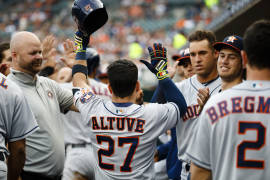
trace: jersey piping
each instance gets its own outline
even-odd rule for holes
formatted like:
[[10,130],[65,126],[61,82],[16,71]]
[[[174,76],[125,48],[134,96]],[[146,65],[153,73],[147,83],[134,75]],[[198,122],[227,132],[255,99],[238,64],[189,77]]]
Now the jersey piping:
[[116,116],[120,116],[125,117],[126,116],[130,116],[136,113],[141,107],[142,106],[139,107],[129,114],[128,115],[126,114],[123,115],[114,113],[110,110],[108,109],[104,103],[103,101],[103,104],[106,110],[110,112],[112,114]]
[[17,139],[25,136],[38,128],[40,127],[38,126],[35,127],[26,133],[20,136],[10,138],[10,140]]

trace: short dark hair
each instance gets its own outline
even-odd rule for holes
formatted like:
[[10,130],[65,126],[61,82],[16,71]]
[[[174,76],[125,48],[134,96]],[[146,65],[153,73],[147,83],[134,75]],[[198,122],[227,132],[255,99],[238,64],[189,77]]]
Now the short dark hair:
[[114,94],[119,97],[122,98],[130,96],[133,92],[136,86],[136,85],[138,78],[138,69],[136,65],[131,61],[125,59],[122,59],[115,61],[109,65],[107,69],[109,81],[111,87]]
[[2,63],[3,58],[4,60],[4,54],[2,53],[6,50],[10,49],[10,44],[7,42],[2,42],[4,43],[0,43],[0,63]]
[[268,20],[259,20],[249,26],[245,32],[244,37],[244,49],[247,55],[248,59],[248,63],[251,67],[252,66],[259,68],[257,69],[270,68],[269,52],[268,54],[268,52],[270,48],[270,21]]
[[207,40],[209,43],[209,47],[213,50],[214,50],[213,45],[216,41],[216,37],[214,33],[211,31],[202,30],[198,30],[189,35],[188,40],[189,42],[198,41]]

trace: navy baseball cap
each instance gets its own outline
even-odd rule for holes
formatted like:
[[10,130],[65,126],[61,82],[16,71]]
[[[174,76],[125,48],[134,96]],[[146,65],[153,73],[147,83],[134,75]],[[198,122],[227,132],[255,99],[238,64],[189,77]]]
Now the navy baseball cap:
[[242,37],[234,35],[230,36],[228,36],[222,41],[224,42],[217,42],[214,44],[214,48],[219,51],[224,47],[230,47],[234,49],[239,52],[242,50],[243,50],[243,41]]
[[179,61],[178,65],[183,65],[184,60],[190,60],[190,55],[189,48],[187,48],[185,49],[180,51],[180,53],[173,56],[172,55],[173,60],[178,61]]

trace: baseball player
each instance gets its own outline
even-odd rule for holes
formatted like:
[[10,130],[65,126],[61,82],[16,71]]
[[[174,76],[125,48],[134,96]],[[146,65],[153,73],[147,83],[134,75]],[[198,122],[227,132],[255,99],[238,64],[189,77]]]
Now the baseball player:
[[[0,72],[0,112],[1,110],[0,119],[0,133],[1,131],[0,140],[0,180],[13,179],[18,179],[21,171],[23,167],[25,160],[25,138],[30,135],[38,129],[38,126],[33,114],[22,92],[18,86],[9,80],[2,74]],[[6,141],[8,144],[8,150],[6,147]],[[8,168],[5,162],[7,158]]]
[[243,71],[241,54],[241,50],[243,50],[243,42],[242,37],[233,35],[229,36],[228,36],[222,41],[224,42],[217,42],[214,44],[214,48],[218,51],[219,51],[219,55],[217,67],[218,73],[221,78],[222,82],[221,90],[225,90],[230,88],[242,82],[243,76]]
[[5,42],[0,44],[0,72],[5,75],[7,76],[8,75],[10,71],[9,69],[11,64],[11,60],[10,45],[8,42]]
[[[176,85],[183,94],[185,98],[187,105],[187,111],[183,118],[179,121],[176,127],[177,140],[178,152],[178,159],[182,161],[182,165],[181,172],[180,176],[182,180],[188,178],[189,174],[190,164],[190,160],[185,154],[188,146],[193,143],[191,141],[193,135],[196,130],[196,125],[197,121],[200,111],[200,105],[198,102],[198,98],[201,98],[203,102],[207,99],[208,95],[212,95],[218,92],[220,88],[221,81],[218,75],[216,66],[217,64],[218,52],[214,49],[212,45],[215,41],[215,37],[213,33],[208,31],[204,31],[198,30],[189,36],[189,42],[190,58],[191,62],[195,75],[179,83],[176,83]],[[204,89],[207,88],[204,93],[202,98],[196,95],[201,93],[200,89]]]
[[180,66],[181,67],[183,71],[183,75],[184,79],[185,79],[189,78],[194,75],[193,67],[192,67],[190,59],[190,55],[189,48],[185,48],[187,49],[183,50],[176,60],[177,62],[178,60],[178,66]]
[[169,129],[176,125],[177,120],[180,118],[180,113],[185,112],[185,102],[183,96],[168,77],[166,54],[166,49],[160,44],[154,44],[154,49],[149,48],[151,56],[151,64],[148,64],[149,68],[156,74],[162,88],[166,88],[165,96],[170,103],[164,104],[156,104],[150,103],[146,105],[137,105],[135,104],[137,94],[140,90],[140,86],[138,80],[138,70],[135,64],[127,60],[118,60],[113,62],[108,68],[109,84],[109,88],[112,93],[112,101],[105,101],[97,97],[87,89],[80,89],[88,87],[86,80],[86,73],[85,50],[88,43],[88,38],[84,37],[81,32],[76,32],[75,41],[77,45],[76,56],[77,61],[73,68],[73,86],[81,88],[74,90],[74,101],[81,113],[84,124],[88,124],[93,146],[93,150],[97,164],[95,172],[95,178],[104,180],[119,179],[154,179],[155,173],[154,174],[153,160],[157,137]]
[[[176,131],[175,127],[171,129],[171,139],[168,143],[158,146],[155,157],[159,160],[166,158],[166,166],[167,172],[169,179],[179,179],[182,167],[182,164],[180,160],[178,160],[177,155],[178,152],[177,145]],[[184,78],[189,78],[194,75],[192,66],[191,65],[190,58],[189,49],[187,48],[180,53],[175,60],[178,61],[178,66],[181,66],[183,70],[184,74]],[[165,103],[166,101],[163,96],[163,98],[158,97],[157,100],[158,103]],[[156,95],[156,94],[157,93],[153,94]]]
[[[89,132],[90,127],[83,124],[81,120],[81,115],[77,112],[69,112],[63,116],[65,145],[66,145],[66,158],[64,170],[62,180],[73,180],[79,177],[81,179],[89,179],[94,180],[94,172],[95,164]],[[88,78],[90,85],[91,92],[101,98],[107,100],[111,100],[111,94],[108,89],[107,85],[97,81],[94,78],[99,65],[100,60],[97,51],[92,48],[87,48],[86,55],[87,64],[88,72]],[[62,84],[62,86],[71,90],[72,86],[71,82],[69,83]]]
[[191,179],[195,180],[199,179],[202,180],[211,178],[216,180],[223,179],[237,180],[240,179],[261,179],[265,180],[270,178],[270,170],[266,167],[270,166],[269,151],[267,147],[269,140],[269,131],[267,131],[269,118],[270,67],[268,51],[270,42],[270,21],[261,20],[251,25],[246,31],[244,37],[244,51],[241,52],[243,60],[247,70],[247,80],[240,84],[218,94],[210,98],[204,108],[198,123],[198,127],[194,142],[187,154],[193,162],[191,172],[192,174]]

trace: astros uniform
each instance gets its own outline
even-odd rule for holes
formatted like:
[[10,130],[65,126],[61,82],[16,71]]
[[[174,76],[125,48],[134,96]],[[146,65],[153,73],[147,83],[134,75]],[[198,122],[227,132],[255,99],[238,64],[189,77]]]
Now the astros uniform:
[[191,158],[192,162],[199,166],[212,171],[212,176],[214,180],[241,180],[239,179],[252,180],[256,179],[267,180],[270,176],[270,156],[269,143],[270,131],[268,131],[270,115],[270,95],[270,81],[246,81],[230,89],[220,93],[210,98],[204,108],[198,123],[198,130],[194,138],[195,138],[194,142],[187,151],[187,155]]
[[91,141],[93,145],[93,151],[95,155],[96,165],[97,166],[95,172],[96,179],[108,180],[117,179],[130,179],[134,180],[149,179],[155,179],[154,167],[154,163],[153,159],[156,146],[156,140],[158,136],[175,126],[180,115],[179,110],[175,103],[159,104],[138,105],[129,103],[114,103],[100,99],[85,89],[81,89],[80,91],[76,92],[74,98],[75,104],[80,111],[83,119],[83,123],[88,125],[91,137]]
[[221,80],[218,76],[218,78],[214,80],[205,84],[200,83],[197,79],[197,75],[195,75],[191,77],[179,83],[176,83],[176,85],[180,90],[185,98],[187,105],[187,111],[186,113],[178,123],[176,127],[177,139],[178,155],[178,159],[182,161],[182,168],[181,177],[182,179],[186,179],[188,175],[189,169],[185,167],[187,166],[185,165],[190,164],[190,160],[185,154],[187,148],[191,143],[192,137],[195,131],[197,121],[199,114],[198,112],[199,108],[197,101],[198,96],[197,95],[199,89],[208,87],[210,96],[216,93],[220,90],[221,84]]
[[[30,135],[38,129],[38,126],[33,114],[22,92],[18,86],[14,83],[9,80],[3,75],[0,72],[0,132],[0,153],[4,153],[6,157],[9,154],[5,144],[5,140],[12,142],[24,139]],[[4,161],[0,160],[0,179],[7,179],[7,167]]]
[[[80,113],[74,112],[69,112],[62,116],[64,125],[64,136],[66,148],[66,159],[63,174],[63,180],[70,180],[74,179],[74,172],[77,172],[92,180],[94,179],[94,174],[95,162],[92,150],[92,146],[90,140],[89,127],[82,123],[81,117]],[[89,79],[91,91],[103,99],[111,100],[111,95],[106,84],[102,83],[91,78]],[[70,90],[73,88],[71,83],[65,83],[59,85]]]

